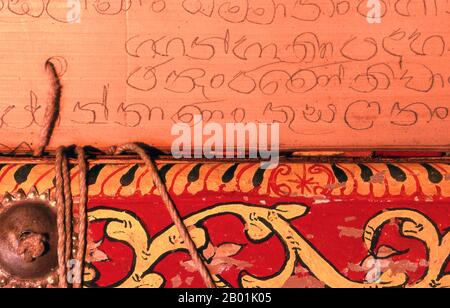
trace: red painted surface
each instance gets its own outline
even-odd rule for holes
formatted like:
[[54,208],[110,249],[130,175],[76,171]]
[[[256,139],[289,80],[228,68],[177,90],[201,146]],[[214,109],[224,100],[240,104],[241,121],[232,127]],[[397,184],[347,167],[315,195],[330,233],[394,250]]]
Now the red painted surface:
[[[311,204],[311,198],[284,198],[282,202],[302,202],[311,207],[309,215],[292,221],[293,226],[306,237],[311,244],[342,273],[352,280],[363,281],[368,269],[359,270],[363,261],[368,257],[367,249],[363,246],[362,230],[369,219],[381,211],[388,209],[406,208],[420,211],[436,223],[442,234],[450,224],[450,216],[448,212],[449,199],[437,200],[431,203],[419,202],[405,198],[383,198],[372,200],[357,197],[335,200],[322,204]],[[238,280],[241,271],[245,270],[254,275],[263,277],[272,275],[280,269],[285,259],[284,248],[276,237],[260,244],[249,242],[244,233],[244,226],[235,216],[225,215],[206,220],[205,226],[215,247],[227,243],[233,243],[245,246],[238,254],[233,256],[242,266],[231,265],[222,272],[222,276],[235,287],[239,287]],[[125,199],[96,198],[90,199],[90,207],[106,206],[133,212],[143,221],[147,232],[154,236],[172,223],[158,196],[137,196]],[[385,227],[379,242],[379,246],[386,245],[391,246],[400,251],[407,251],[400,257],[393,257],[399,272],[406,271],[410,277],[410,283],[420,279],[427,267],[426,261],[427,257],[424,245],[417,241],[400,236],[397,223]],[[101,287],[110,286],[126,277],[129,272],[133,256],[132,250],[120,243],[104,239],[99,249],[108,255],[110,261],[93,263],[101,275],[96,284]],[[183,216],[199,211],[213,205],[237,201],[260,205],[263,199],[268,207],[281,200],[262,197],[255,194],[231,193],[225,194],[203,193],[193,197],[185,196],[174,199]],[[181,284],[177,283],[176,287],[204,287],[203,282],[197,273],[188,270],[183,264],[191,259],[187,253],[179,252],[167,256],[156,265],[154,271],[164,276],[167,281],[165,287],[174,287],[172,278],[179,276]],[[91,234],[95,242],[102,240],[104,223],[96,223],[91,226]],[[300,277],[310,275],[298,265],[296,275]]]

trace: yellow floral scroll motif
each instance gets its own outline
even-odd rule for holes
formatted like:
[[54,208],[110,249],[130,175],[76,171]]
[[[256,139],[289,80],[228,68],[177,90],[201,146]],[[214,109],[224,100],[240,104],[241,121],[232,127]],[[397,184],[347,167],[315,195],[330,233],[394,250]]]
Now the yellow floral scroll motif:
[[[289,222],[307,214],[309,209],[301,204],[282,204],[269,208],[239,203],[218,205],[201,211],[185,219],[185,223],[198,248],[203,249],[208,245],[206,231],[198,226],[209,218],[217,216],[231,214],[241,219],[245,225],[245,231],[248,238],[254,242],[263,242],[274,236],[278,237],[285,247],[287,257],[283,266],[277,273],[270,277],[256,277],[247,273],[242,274],[240,280],[241,286],[247,288],[275,288],[282,287],[293,274],[299,260],[307,267],[313,275],[329,287],[342,288],[356,288],[399,287],[406,286],[409,277],[404,273],[395,274],[389,271],[383,273],[378,281],[370,283],[352,281],[344,276],[303,236]],[[184,244],[181,240],[175,226],[170,227],[151,240],[140,221],[132,213],[110,209],[96,209],[89,212],[89,222],[102,221],[107,221],[106,236],[129,245],[135,252],[135,263],[130,275],[116,287],[161,287],[164,283],[164,278],[158,274],[151,272],[152,268],[166,255],[176,251],[185,250]],[[403,219],[403,235],[413,237],[422,240],[427,246],[430,252],[430,268],[425,278],[415,286],[443,286],[448,285],[448,276],[439,277],[449,253],[450,241],[448,235],[441,239],[437,230],[427,218],[416,212],[404,210],[383,213],[375,217],[367,224],[364,239],[370,253],[376,243],[376,234],[386,222],[393,218]],[[218,287],[226,287],[229,285],[216,275],[215,280]]]
[[377,244],[378,235],[383,226],[393,220],[397,220],[401,221],[401,225],[400,229],[402,236],[416,239],[424,243],[427,249],[428,261],[428,269],[424,277],[410,287],[417,288],[427,288],[431,287],[435,288],[439,287],[446,288],[450,288],[450,274],[444,274],[446,262],[450,256],[450,233],[448,232],[442,237],[438,229],[428,217],[416,211],[410,210],[399,209],[397,210],[388,210],[377,215],[368,222],[365,228],[364,235],[364,241],[371,254],[375,255],[374,249]]
[[[180,238],[179,234],[174,227],[166,231],[162,234],[151,241],[149,236],[140,221],[131,213],[124,211],[109,209],[98,209],[88,213],[88,218],[90,222],[100,221],[104,220],[108,221],[105,232],[109,238],[125,243],[134,251],[135,255],[134,269],[129,277],[115,287],[126,288],[157,288],[162,286],[164,282],[163,276],[153,273],[145,274],[150,266],[157,263],[158,259],[170,252],[184,249],[184,244]],[[200,228],[194,228],[190,227],[190,233],[197,247],[201,247],[206,241],[205,231]]]

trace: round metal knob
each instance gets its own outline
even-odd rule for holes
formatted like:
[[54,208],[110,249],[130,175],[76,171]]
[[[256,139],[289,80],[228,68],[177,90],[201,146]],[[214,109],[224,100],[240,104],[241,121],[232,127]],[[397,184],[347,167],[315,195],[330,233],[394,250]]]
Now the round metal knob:
[[16,279],[22,280],[37,279],[45,279],[57,266],[57,238],[56,215],[47,201],[36,198],[34,199],[26,199],[13,202],[0,213],[0,269]]

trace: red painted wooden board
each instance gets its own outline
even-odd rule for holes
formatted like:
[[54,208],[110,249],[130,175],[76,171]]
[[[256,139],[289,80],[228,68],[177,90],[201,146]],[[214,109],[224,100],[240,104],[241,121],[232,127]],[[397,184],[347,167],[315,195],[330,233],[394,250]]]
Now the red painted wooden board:
[[[450,163],[445,160],[417,163],[386,162],[334,163],[308,163],[298,162],[284,163],[272,170],[261,169],[259,163],[182,163],[160,162],[159,169],[168,189],[201,253],[204,257],[218,287],[386,287],[449,287],[450,217]],[[89,241],[85,272],[85,287],[204,287],[203,283],[192,263],[166,211],[145,167],[132,162],[91,162],[89,176]],[[53,190],[53,165],[28,163],[5,164],[0,173],[0,190],[13,192],[20,188],[26,190],[35,185],[40,191]],[[78,197],[78,181],[74,180],[72,185],[75,201]],[[77,178],[78,168],[74,166],[71,177]]]

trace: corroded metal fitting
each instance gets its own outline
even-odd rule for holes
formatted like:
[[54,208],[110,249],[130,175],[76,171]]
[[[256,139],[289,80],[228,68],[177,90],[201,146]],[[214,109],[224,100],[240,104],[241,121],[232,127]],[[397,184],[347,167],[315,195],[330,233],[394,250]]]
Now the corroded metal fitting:
[[34,186],[27,195],[22,189],[13,194],[6,193],[0,206],[0,287],[50,287],[57,285],[57,246],[58,242],[56,210],[56,203],[50,197],[50,192],[40,194]]

